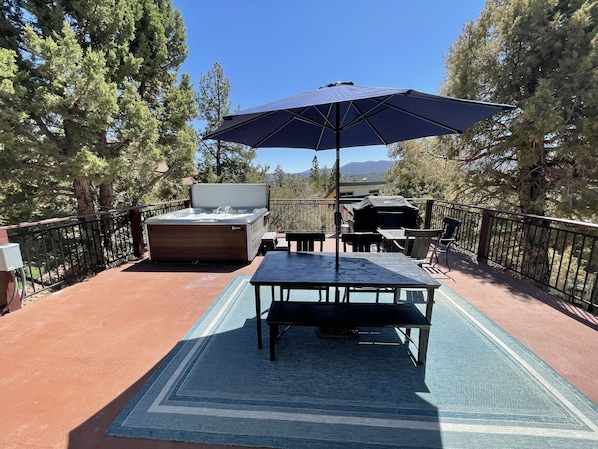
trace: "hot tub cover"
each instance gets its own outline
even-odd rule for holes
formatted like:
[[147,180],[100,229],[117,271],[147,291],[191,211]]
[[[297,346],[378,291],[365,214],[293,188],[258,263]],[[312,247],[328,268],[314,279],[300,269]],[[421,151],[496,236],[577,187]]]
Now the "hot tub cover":
[[191,186],[190,191],[191,207],[195,209],[202,208],[208,210],[230,207],[232,209],[251,209],[269,208],[269,186],[265,184],[254,184],[250,183],[244,184],[220,183],[198,183]]

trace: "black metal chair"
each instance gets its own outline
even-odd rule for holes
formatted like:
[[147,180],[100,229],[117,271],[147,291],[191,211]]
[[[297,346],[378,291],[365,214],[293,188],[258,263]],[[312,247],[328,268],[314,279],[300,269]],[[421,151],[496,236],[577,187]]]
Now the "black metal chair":
[[433,246],[437,247],[442,234],[442,229],[405,229],[405,239],[403,245],[394,240],[394,245],[402,252],[416,263],[421,266],[425,263],[431,263],[434,252],[428,258],[428,254]]
[[[403,245],[396,241],[393,241],[394,245],[408,257],[420,266],[427,263],[431,265],[434,254],[433,249],[430,253],[432,247],[437,247],[440,238],[442,234],[442,229],[405,229],[405,239]],[[422,302],[420,291],[407,290],[407,302]],[[396,289],[395,296],[395,303],[400,298],[400,289]]]
[[286,239],[289,244],[287,249],[292,252],[291,242],[295,242],[296,251],[302,252],[309,251],[315,251],[316,242],[319,242],[319,252],[323,251],[323,243],[326,238],[325,234],[322,232],[286,232]]
[[462,223],[461,221],[450,217],[443,217],[443,228],[441,237],[436,245],[432,244],[433,257],[435,258],[437,264],[439,263],[438,254],[445,253],[445,262],[449,271],[450,271],[450,267],[448,259],[448,253],[450,248],[456,241],[456,235],[458,230]]
[[347,244],[351,247],[353,252],[371,252],[373,244],[376,246],[376,252],[381,252],[381,246],[382,238],[381,234],[373,232],[361,232],[356,233],[347,233],[340,235],[343,243],[343,250],[347,253]]
[[[285,237],[288,244],[288,250],[289,252],[293,251],[292,247],[294,246],[296,252],[311,252],[316,251],[317,242],[319,242],[319,252],[323,252],[323,244],[326,238],[326,234],[322,232],[302,231],[288,231]],[[329,290],[327,286],[315,286],[307,288],[302,288],[302,290],[319,290],[319,298],[322,302],[322,292],[326,292],[326,302],[329,302]],[[290,299],[290,288],[281,288],[280,294],[281,300],[284,296],[284,290],[286,290],[286,300]]]
[[[381,250],[382,235],[374,232],[359,232],[355,233],[350,233],[342,234],[341,237],[343,244],[343,250],[347,252],[348,247],[352,248],[352,252],[372,252],[373,247],[376,247],[376,252],[380,252]],[[360,287],[346,287],[343,301],[349,302],[351,292],[356,292],[360,293],[367,292],[371,292],[376,293],[376,303],[379,303],[379,294],[381,290],[376,288]],[[382,290],[382,292],[389,292],[389,290]]]

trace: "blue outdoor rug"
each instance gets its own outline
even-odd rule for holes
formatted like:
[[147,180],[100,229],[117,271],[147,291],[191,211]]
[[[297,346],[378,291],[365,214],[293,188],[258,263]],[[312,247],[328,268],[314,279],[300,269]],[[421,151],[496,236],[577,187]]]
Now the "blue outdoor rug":
[[[264,348],[257,350],[255,323],[254,291],[247,276],[237,276],[168,357],[106,432],[115,436],[241,446],[259,446],[292,449],[478,448],[598,448],[598,407],[539,359],[455,293],[443,285],[437,293],[426,366],[414,366],[408,349],[394,329],[368,329],[355,338],[319,338],[315,328],[293,327],[277,343],[277,361],[269,361],[267,325],[263,324]],[[318,293],[294,291],[292,299],[301,299]],[[264,289],[262,302],[265,312],[269,304],[269,289]],[[352,300],[363,300],[364,295],[355,294]]]

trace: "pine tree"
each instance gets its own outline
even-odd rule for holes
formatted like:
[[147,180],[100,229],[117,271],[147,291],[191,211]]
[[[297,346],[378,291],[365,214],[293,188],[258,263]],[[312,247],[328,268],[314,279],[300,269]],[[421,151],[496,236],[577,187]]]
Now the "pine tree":
[[[518,108],[510,113],[480,123],[460,138],[454,139],[453,155],[463,161],[468,171],[468,179],[477,189],[510,202],[523,213],[535,215],[526,219],[539,227],[547,225],[541,217],[547,213],[570,218],[591,218],[598,210],[598,38],[598,0],[574,0],[565,2],[558,0],[489,0],[476,22],[467,25],[447,58],[448,74],[443,93],[459,97],[513,104]],[[512,246],[530,248],[520,255],[521,273],[547,283],[551,272],[548,233],[530,232],[522,236],[524,243],[513,240]]]
[[389,157],[397,160],[387,172],[384,194],[389,195],[399,195],[409,198],[429,198],[454,200],[457,189],[462,178],[458,162],[450,160],[443,154],[437,154],[438,149],[434,139],[428,138],[393,144],[389,148]]
[[135,204],[156,198],[157,187],[175,196],[181,189],[181,178],[192,174],[196,135],[188,122],[196,115],[192,86],[188,74],[177,79],[177,71],[186,56],[185,34],[182,19],[169,0],[60,0],[52,2],[11,0],[3,2],[0,35],[4,48],[11,52],[17,68],[14,79],[19,87],[12,94],[1,96],[0,110],[7,119],[0,131],[0,165],[4,179],[10,179],[11,187],[5,198],[5,217],[22,219],[66,213],[93,214],[96,210]]
[[319,167],[317,156],[312,159],[312,166],[310,170],[309,177],[309,181],[312,188],[315,192],[322,192],[323,188],[322,175],[321,171]]
[[543,215],[547,212],[569,218],[589,218],[598,211],[598,77],[598,1],[580,0],[564,2],[557,0],[496,0],[488,2],[477,20],[467,25],[447,56],[447,78],[442,93],[458,97],[513,104],[519,107],[511,115],[483,122],[455,141],[453,156],[463,161],[468,171],[468,178],[481,191],[492,193],[507,205],[526,213]]
[[[219,141],[207,141],[201,140],[199,148],[201,158],[197,166],[197,179],[202,182],[226,182],[241,183],[259,180],[263,181],[267,168],[253,166],[252,162],[256,155],[256,150],[241,144]],[[206,132],[214,131],[222,122],[223,117],[230,114],[231,104],[229,97],[231,88],[229,79],[225,75],[222,67],[217,61],[208,73],[200,75],[199,90],[196,98],[199,111],[199,117],[206,121]]]

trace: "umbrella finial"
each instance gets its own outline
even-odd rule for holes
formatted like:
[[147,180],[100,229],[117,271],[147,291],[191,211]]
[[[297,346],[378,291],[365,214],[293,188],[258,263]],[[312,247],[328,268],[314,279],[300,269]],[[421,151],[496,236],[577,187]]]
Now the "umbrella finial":
[[337,82],[329,84],[323,87],[333,87],[343,85],[354,85],[354,83],[349,81],[344,81],[346,82],[341,81],[337,81]]

